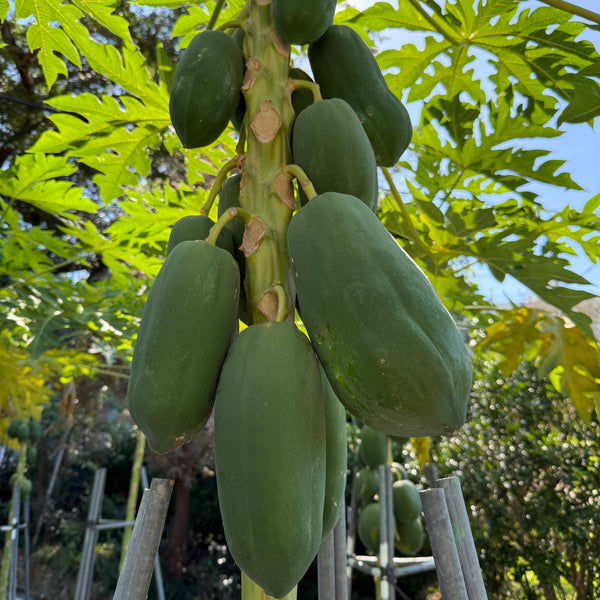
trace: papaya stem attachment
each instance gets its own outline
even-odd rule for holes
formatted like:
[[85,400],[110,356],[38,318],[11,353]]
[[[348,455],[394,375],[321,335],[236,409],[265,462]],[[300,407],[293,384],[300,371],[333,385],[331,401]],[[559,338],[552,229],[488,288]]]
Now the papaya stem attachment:
[[284,289],[280,284],[276,284],[273,288],[273,292],[277,298],[277,307],[276,322],[283,322],[286,318],[288,314],[287,301],[287,297],[286,293]]
[[304,89],[308,89],[312,92],[314,101],[315,103],[320,101],[323,99],[320,90],[320,86],[316,83],[309,81],[298,79],[291,79],[291,84],[292,90]]
[[246,20],[242,19],[235,19],[237,20],[228,21],[221,25],[217,29],[218,31],[222,31],[224,32],[229,29],[241,29],[245,31],[246,24]]
[[412,241],[416,243],[429,257],[433,259],[433,256],[429,248],[422,240],[412,221],[412,219],[394,183],[391,175],[386,167],[381,167],[384,176],[390,187],[390,191],[398,207],[411,235]]
[[212,226],[206,239],[206,241],[214,245],[215,245],[220,234],[224,227],[233,219],[237,217],[243,220],[246,225],[255,215],[246,209],[239,207],[229,207],[221,216],[216,223]]
[[217,21],[223,7],[225,3],[225,0],[217,0],[215,7],[212,13],[209,21],[207,25],[207,30],[213,29]]
[[243,161],[244,155],[238,154],[224,165],[218,173],[216,177],[207,199],[200,212],[204,215],[208,215],[217,196],[221,191],[225,179],[229,172],[235,168],[239,168]]
[[[275,600],[263,590],[242,571],[241,575],[242,585],[242,591],[241,600]],[[297,586],[281,599],[284,600],[297,600]]]
[[309,200],[318,194],[317,193],[312,183],[303,169],[299,166],[295,164],[289,164],[284,167],[284,172],[296,178]]

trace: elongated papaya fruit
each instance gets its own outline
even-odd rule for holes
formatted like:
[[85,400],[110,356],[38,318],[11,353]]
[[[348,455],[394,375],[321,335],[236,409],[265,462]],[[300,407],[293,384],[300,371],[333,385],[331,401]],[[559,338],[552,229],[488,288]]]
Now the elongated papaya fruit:
[[377,167],[370,143],[355,113],[346,101],[335,98],[318,102],[304,109],[295,120],[292,135],[293,159],[306,173],[318,194],[332,191],[355,196],[364,202],[372,211],[376,211],[378,194]]
[[336,4],[336,0],[273,0],[272,6],[274,23],[277,30],[283,39],[290,44],[304,45],[316,40],[324,34],[327,29],[333,22]]
[[391,435],[418,437],[447,434],[464,423],[471,386],[472,370],[469,355],[460,332],[424,274],[368,208],[355,197],[331,192],[313,198],[293,216],[288,231],[288,247],[301,315],[315,349],[337,396],[350,412],[370,427]]
[[378,166],[393,167],[410,143],[412,136],[412,128],[408,112],[403,104],[390,90],[372,53],[356,31],[346,25],[332,25],[321,38],[309,46],[309,58],[315,80],[319,85],[324,98],[342,98],[348,102],[358,115],[373,148]]
[[240,98],[244,64],[243,54],[237,42],[222,31],[214,30],[205,30],[194,37],[184,52],[175,72],[172,85],[169,106],[171,120],[176,132],[184,147],[189,148],[203,147],[215,141],[225,129],[235,110]]
[[150,448],[158,454],[165,453],[191,440],[207,421],[212,410],[219,372],[234,333],[237,329],[237,315],[239,292],[239,272],[233,257],[226,251],[203,241],[182,241],[170,252],[152,286],[144,310],[134,351],[127,395],[129,409],[133,419],[146,435]]
[[236,337],[227,355],[219,381],[215,406],[215,459],[219,501],[228,548],[243,572],[272,597],[281,598],[297,584],[318,552],[322,534],[326,463],[325,454],[326,439],[322,384],[318,362],[307,338],[291,324],[270,322],[250,326]]

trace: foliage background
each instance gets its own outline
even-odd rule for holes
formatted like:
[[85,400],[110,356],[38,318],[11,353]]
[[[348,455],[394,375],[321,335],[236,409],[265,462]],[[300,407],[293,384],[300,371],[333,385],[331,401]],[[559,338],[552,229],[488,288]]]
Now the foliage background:
[[[218,169],[236,153],[236,135],[230,127],[214,147],[185,151],[175,136],[168,116],[168,89],[179,53],[208,21],[216,2],[189,4],[178,0],[100,1],[0,0],[0,307],[0,437],[6,442],[5,430],[13,416],[40,418],[44,406],[48,427],[68,428],[87,419],[103,389],[115,398],[115,410],[126,423],[122,393],[145,297],[162,262],[171,225],[185,215],[199,213]],[[585,190],[565,168],[569,147],[559,159],[546,148],[550,140],[561,139],[567,127],[589,128],[600,114],[600,71],[598,26],[540,2],[400,0],[397,4],[340,2],[335,21],[354,27],[373,48],[390,87],[417,116],[412,146],[397,166],[381,176],[379,217],[425,272],[468,336],[474,354],[488,352],[503,378],[510,378],[524,361],[535,364],[539,380],[549,381],[558,394],[548,394],[547,402],[566,426],[595,427],[594,412],[600,412],[600,356],[591,318],[580,311],[581,306],[598,323],[597,287],[572,268],[579,257],[597,267],[600,195],[598,187]],[[541,300],[532,306],[496,305],[479,290],[476,274],[483,271],[500,283],[513,278]],[[67,402],[63,393],[68,382],[86,383],[91,376],[97,384],[87,401]],[[582,206],[549,208],[546,198],[573,189],[587,194]],[[227,1],[217,24],[231,20],[242,9],[242,0]],[[396,48],[388,42],[397,32],[419,35]],[[537,411],[528,414],[522,426],[536,432]],[[296,51],[292,60],[305,66],[304,52]],[[113,438],[113,431],[106,456],[117,450]],[[81,449],[95,436],[89,428]]]

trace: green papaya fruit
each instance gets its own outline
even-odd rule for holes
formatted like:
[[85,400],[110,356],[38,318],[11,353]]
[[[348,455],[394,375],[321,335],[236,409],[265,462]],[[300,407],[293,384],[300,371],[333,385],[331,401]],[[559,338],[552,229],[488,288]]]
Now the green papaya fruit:
[[[244,284],[246,271],[246,259],[244,253],[241,249],[245,227],[244,222],[239,218],[234,218],[224,227],[224,231],[228,232],[232,240],[233,250],[233,255],[238,265],[241,283],[239,309],[239,317],[242,322],[249,324],[250,322],[247,307],[247,298]],[[219,195],[218,208],[218,217],[220,218],[229,207],[240,207],[240,189],[242,174],[234,174],[226,179],[223,184]]]
[[397,523],[396,526],[394,545],[398,551],[405,555],[412,556],[416,555],[423,547],[425,540],[425,531],[420,517],[407,523]]
[[368,467],[363,467],[355,474],[355,486],[361,502],[364,505],[370,504],[379,491],[379,483],[378,472]]
[[29,440],[30,434],[30,428],[28,423],[21,423],[18,428],[17,433],[17,439],[21,442],[25,442]]
[[361,200],[374,212],[377,208],[378,192],[377,169],[374,154],[368,139],[355,113],[346,101],[339,99],[331,99],[318,102],[304,109],[295,120],[292,138],[292,152],[294,162],[302,168],[312,183],[317,193],[336,192],[355,196]]
[[357,531],[359,539],[368,551],[375,554],[379,554],[380,534],[380,505],[375,502],[364,507],[360,512],[357,523]]
[[317,554],[322,538],[326,472],[326,427],[322,382],[318,362],[306,336],[289,323],[268,322],[250,326],[239,333],[229,349],[219,380],[215,405],[215,461],[219,502],[228,549],[243,572],[272,597],[281,598],[297,585]]
[[350,104],[357,114],[367,134],[373,148],[378,166],[393,167],[410,143],[412,136],[412,127],[409,115],[403,103],[391,92],[371,51],[356,31],[346,25],[332,25],[321,38],[309,46],[308,54],[315,81],[319,84],[323,98],[342,98]]
[[31,466],[35,465],[35,464],[37,460],[37,447],[35,446],[29,445],[27,448],[27,464]]
[[425,275],[363,202],[351,196],[331,192],[314,197],[292,217],[288,230],[288,247],[302,319],[334,391],[346,408],[365,424],[386,434],[419,437],[448,434],[465,422],[472,379],[471,363],[462,335]]
[[359,458],[363,464],[375,469],[380,465],[386,464],[388,456],[388,437],[383,433],[372,428],[365,424],[360,431],[360,435]]
[[176,68],[171,89],[169,108],[171,119],[176,132],[184,147],[195,148],[206,146],[214,142],[225,129],[233,114],[240,99],[244,65],[243,55],[238,44],[232,37],[221,31],[215,30],[205,30],[195,36],[186,49]]
[[[178,220],[172,227],[170,236],[168,242],[166,254],[168,255],[176,245],[183,241],[189,241],[206,240],[211,228],[216,223],[206,215],[188,215]],[[225,250],[234,256],[234,242],[230,231],[222,230],[217,240],[217,246]]]
[[401,464],[397,462],[393,462],[391,465],[391,471],[394,481],[404,480],[408,480],[408,473],[405,467]]
[[340,516],[345,491],[347,464],[347,446],[346,413],[345,409],[333,391],[324,371],[320,365],[323,387],[326,429],[326,470],[325,499],[323,517],[323,538],[335,527]]
[[272,10],[275,27],[283,40],[290,44],[304,45],[316,40],[324,34],[328,27],[332,24],[336,6],[336,0],[272,0]]
[[392,487],[394,515],[397,523],[409,523],[418,518],[422,511],[422,505],[420,495],[418,489],[412,481],[408,480],[398,480],[393,483]]
[[19,434],[19,430],[22,424],[22,420],[16,416],[15,418],[11,420],[7,429],[7,434],[9,438],[17,439]]
[[40,422],[35,420],[32,417],[29,422],[30,434],[29,438],[31,442],[35,443],[40,439],[42,434],[42,430]]
[[151,449],[160,454],[168,452],[192,439],[205,424],[211,414],[220,369],[238,324],[239,272],[233,257],[226,251],[203,241],[183,241],[176,245],[167,257],[151,288],[143,313],[134,351],[127,394],[129,409],[132,417],[145,434]]

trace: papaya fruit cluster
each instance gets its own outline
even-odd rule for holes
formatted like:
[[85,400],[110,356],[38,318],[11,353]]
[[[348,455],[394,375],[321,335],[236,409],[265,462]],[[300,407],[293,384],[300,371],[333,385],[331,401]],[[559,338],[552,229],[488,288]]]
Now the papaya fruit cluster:
[[[214,410],[216,472],[220,506],[229,550],[244,573],[272,597],[281,598],[292,590],[316,556],[321,542],[339,518],[346,478],[346,409],[376,431],[394,435],[421,436],[448,433],[464,422],[471,379],[470,362],[462,337],[426,277],[376,218],[378,197],[377,168],[395,165],[410,143],[412,129],[406,108],[390,90],[370,50],[353,28],[333,24],[336,0],[251,0],[238,19],[221,30],[200,31],[183,53],[173,77],[170,99],[171,122],[184,148],[200,148],[215,143],[231,122],[239,132],[238,159],[221,170],[202,213],[179,220],[173,227],[163,265],[149,293],[134,350],[128,393],[129,410],[155,452],[168,452],[193,438]],[[312,76],[290,65],[290,44],[307,45]],[[219,196],[216,223],[208,217],[211,201]],[[308,336],[295,323],[296,308]],[[295,195],[291,177],[298,179]],[[262,290],[257,281],[269,282]]]
[[399,463],[391,461],[390,440],[388,436],[367,426],[363,426],[360,431],[359,460],[362,466],[354,475],[354,484],[358,497],[360,510],[357,523],[357,534],[367,552],[379,554],[380,532],[380,506],[378,502],[379,486],[378,466],[390,464],[393,479],[392,490],[392,499],[395,524],[395,547],[401,554],[411,556],[416,554],[422,549],[426,537],[421,515],[422,507],[419,492],[416,486],[409,478],[406,469]]

